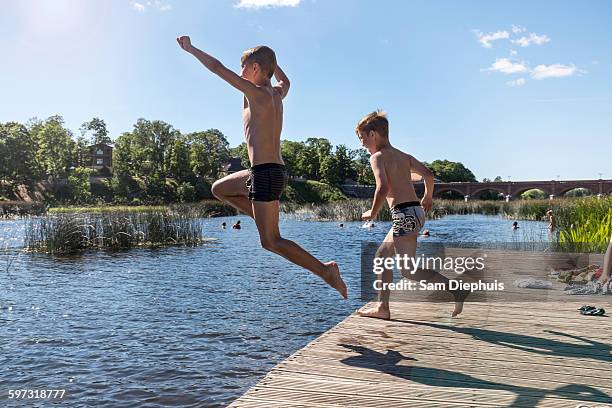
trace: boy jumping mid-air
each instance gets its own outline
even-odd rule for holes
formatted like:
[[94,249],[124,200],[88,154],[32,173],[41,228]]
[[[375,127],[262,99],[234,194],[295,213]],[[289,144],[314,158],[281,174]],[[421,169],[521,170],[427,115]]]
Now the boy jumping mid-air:
[[[375,219],[386,199],[392,213],[392,226],[375,255],[383,258],[407,255],[413,259],[416,255],[417,236],[425,221],[425,211],[430,211],[432,207],[433,185],[434,181],[432,172],[414,157],[395,148],[390,144],[388,136],[388,121],[384,112],[376,111],[364,117],[357,125],[356,132],[362,144],[371,153],[370,162],[377,183],[372,208],[362,214],[362,218],[368,220]],[[389,297],[391,292],[387,289],[379,291],[379,301],[375,307],[359,311],[360,316],[390,319]],[[443,282],[448,289],[448,279],[436,271],[419,269],[412,274],[410,270],[402,270],[402,274],[407,278],[413,280],[425,280],[431,282]],[[412,182],[412,172],[421,175],[425,181],[425,190],[424,197],[418,201]],[[455,300],[455,308],[452,314],[453,317],[461,313],[467,291],[451,291]],[[386,268],[382,274],[383,285],[392,281],[394,272]]]
[[[280,151],[280,140],[283,118],[283,108],[282,99],[287,95],[290,83],[287,77],[277,65],[275,52],[267,46],[259,46],[248,50],[243,53],[241,60],[242,71],[239,75],[225,67],[220,61],[193,46],[188,36],[181,36],[176,39],[182,49],[196,57],[204,66],[243,93],[243,124],[251,169],[234,173],[216,181],[212,187],[212,193],[219,199],[231,205],[255,219],[262,247],[284,257],[290,261],[311,271],[320,277],[347,299],[347,288],[340,275],[338,265],[334,262],[323,263],[292,241],[282,238],[278,229],[279,211],[279,200],[283,190],[287,183],[287,174]],[[273,75],[278,83],[273,87],[271,81]]]

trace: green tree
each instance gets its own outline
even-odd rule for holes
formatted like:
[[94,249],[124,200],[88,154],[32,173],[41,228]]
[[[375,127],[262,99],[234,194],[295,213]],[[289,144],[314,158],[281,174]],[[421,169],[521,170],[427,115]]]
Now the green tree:
[[213,179],[218,178],[221,167],[229,161],[230,154],[229,149],[229,145],[223,133],[216,129],[210,129],[203,132],[196,132],[188,135],[191,145],[190,162],[192,172],[198,176]]
[[321,180],[321,166],[325,158],[331,156],[332,145],[326,138],[308,138],[305,143],[305,148],[298,154],[298,166],[303,172],[305,177],[312,180]]
[[143,119],[139,119],[135,125],[132,133],[134,137],[132,145],[132,153],[141,169],[134,169],[139,170],[141,175],[146,176],[157,174],[164,178],[168,173],[167,165],[168,163],[167,157],[173,144],[175,139],[179,137],[180,133],[169,124],[165,122],[157,120],[151,121]]
[[434,177],[444,182],[475,182],[477,181],[473,173],[461,163],[447,160],[435,160],[431,164],[427,163],[423,163],[434,173]]
[[70,130],[63,127],[64,121],[61,116],[52,116],[44,121],[34,121],[30,130],[38,146],[36,157],[37,161],[46,175],[58,178],[66,177],[70,168],[73,164],[73,159],[72,154],[74,150],[75,143],[72,138],[72,134]]
[[340,167],[338,160],[335,156],[331,155],[323,158],[321,163],[320,170],[321,181],[329,184],[336,185],[342,181]]
[[[82,124],[80,128],[83,137],[88,139],[88,142],[92,144],[96,144],[103,143],[108,144],[112,143],[112,139],[108,135],[109,133],[106,126],[105,121],[99,118],[95,117],[89,121]],[[88,138],[86,135],[90,132],[93,134]]]
[[292,176],[302,176],[303,172],[299,164],[300,153],[306,148],[303,142],[299,142],[287,140],[283,140],[281,143],[281,154],[287,170],[288,174]]
[[357,179],[356,180],[358,183],[366,185],[375,185],[375,179],[371,168],[370,161],[370,154],[364,149],[359,149],[356,153],[356,155],[353,161],[353,167],[355,171]]
[[4,179],[12,181],[22,182],[40,177],[40,169],[36,160],[37,144],[30,132],[24,125],[14,122],[3,123],[5,124],[0,123],[0,179]]
[[340,184],[347,179],[355,179],[357,174],[353,166],[353,160],[356,155],[356,151],[348,149],[345,145],[341,144],[336,147],[334,154],[337,162],[340,181],[339,179]]
[[167,157],[168,162],[167,165],[168,175],[181,181],[189,180],[193,178],[193,174],[191,170],[190,161],[190,148],[186,141],[182,137],[174,140],[174,142],[170,148],[170,151]]
[[72,195],[75,202],[83,204],[92,202],[92,196],[90,184],[90,178],[93,172],[92,168],[78,167],[72,171],[68,177],[68,183],[72,191]]

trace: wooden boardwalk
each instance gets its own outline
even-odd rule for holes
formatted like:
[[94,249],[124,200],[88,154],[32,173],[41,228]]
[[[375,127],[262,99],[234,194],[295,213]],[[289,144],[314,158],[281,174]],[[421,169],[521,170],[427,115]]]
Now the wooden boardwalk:
[[[569,300],[534,303],[468,303],[460,319],[449,319],[451,303],[392,303],[393,320],[387,321],[363,318],[353,314],[278,365],[258,383],[229,406],[246,408],[299,407],[309,408],[341,407],[505,407],[612,408],[612,318],[582,316],[575,310],[585,302],[572,296]],[[598,304],[612,312],[610,297],[602,297]]]

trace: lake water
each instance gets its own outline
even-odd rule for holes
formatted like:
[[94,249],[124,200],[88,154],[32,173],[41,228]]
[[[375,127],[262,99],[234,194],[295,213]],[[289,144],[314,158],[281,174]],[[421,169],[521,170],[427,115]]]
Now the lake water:
[[[381,241],[391,224],[379,223],[371,230],[361,228],[361,223],[345,223],[345,228],[339,228],[337,222],[307,222],[286,218],[281,220],[281,232],[287,237],[295,240],[322,260],[336,260],[349,287],[351,299],[344,301],[315,276],[260,248],[254,221],[246,217],[203,219],[205,234],[216,240],[195,248],[138,249],[122,252],[94,252],[68,258],[26,253],[20,250],[24,221],[0,221],[0,248],[10,247],[0,252],[0,398],[2,406],[49,406],[51,402],[7,401],[8,389],[66,389],[64,400],[55,400],[54,406],[136,407],[179,406],[217,407],[226,405],[253,385],[273,366],[343,319],[363,304],[359,299],[361,241]],[[519,231],[510,230],[511,221],[498,217],[478,216],[450,216],[426,223],[432,234],[427,240],[447,242],[526,241],[547,239],[546,223],[521,221]],[[243,224],[242,230],[221,230],[219,226],[224,220],[231,226],[239,218]]]

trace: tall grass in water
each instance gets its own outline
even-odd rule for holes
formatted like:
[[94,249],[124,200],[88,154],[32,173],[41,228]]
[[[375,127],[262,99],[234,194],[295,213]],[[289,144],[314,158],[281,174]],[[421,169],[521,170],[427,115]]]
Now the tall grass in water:
[[202,227],[199,221],[181,212],[167,210],[156,212],[143,212],[88,214],[68,214],[50,215],[42,218],[30,220],[26,226],[25,245],[27,249],[61,255],[77,253],[84,250],[93,249],[126,249],[145,246],[152,247],[170,245],[182,245],[193,246],[202,242]]
[[556,223],[559,230],[556,240],[561,250],[577,252],[597,252],[601,253],[605,251],[612,236],[612,197],[598,199],[596,198],[587,198],[576,200],[572,206],[561,209],[555,216],[557,221]]
[[[361,220],[361,214],[371,208],[371,200],[350,199],[350,200],[339,201],[316,205],[314,204],[300,205],[289,202],[281,202],[280,211],[287,215],[291,215],[299,219],[308,220],[331,221],[356,221]],[[391,220],[391,215],[388,207],[385,205],[378,215],[377,220],[382,221],[387,221]]]

